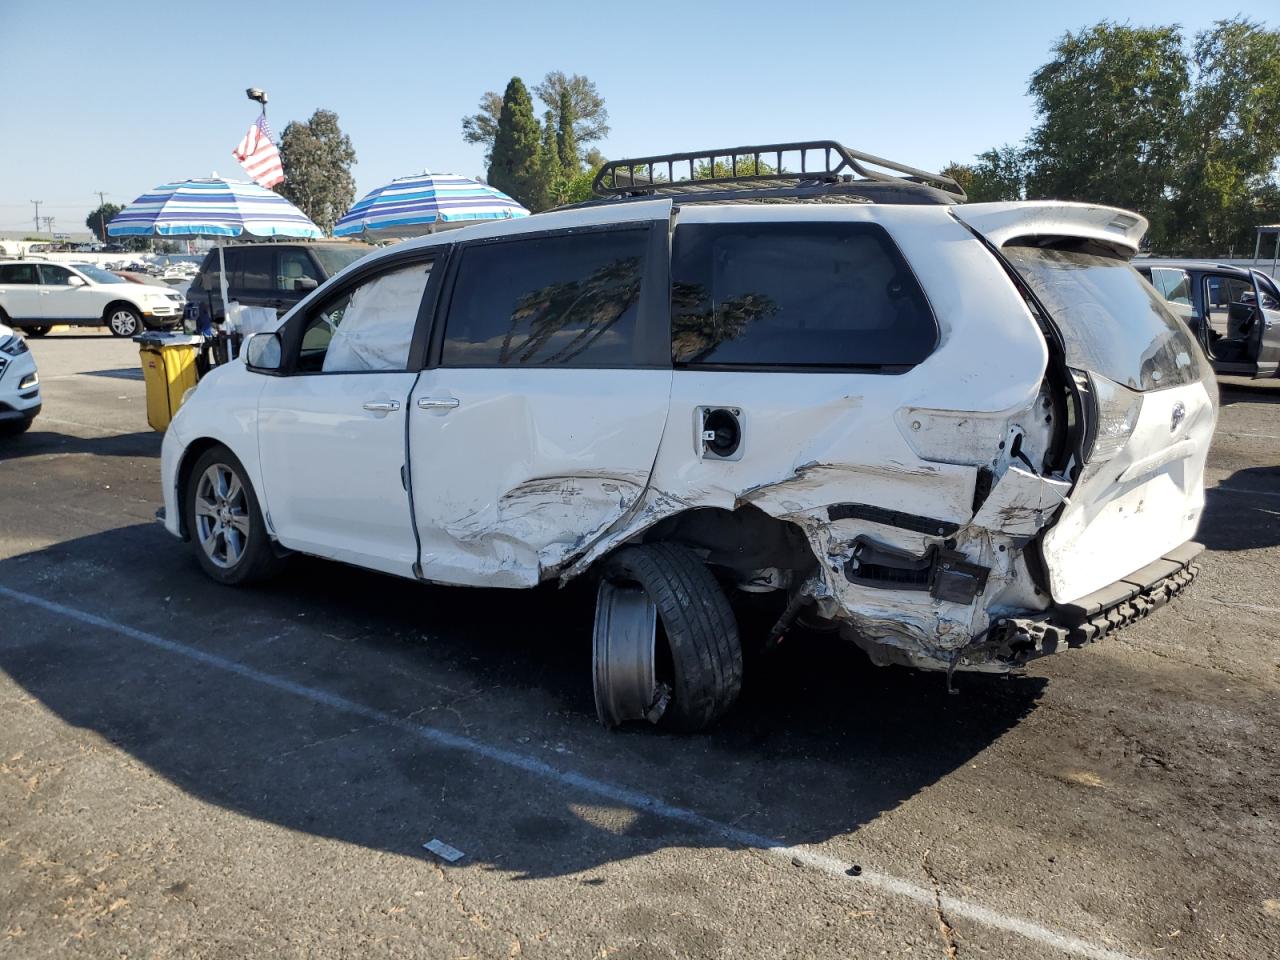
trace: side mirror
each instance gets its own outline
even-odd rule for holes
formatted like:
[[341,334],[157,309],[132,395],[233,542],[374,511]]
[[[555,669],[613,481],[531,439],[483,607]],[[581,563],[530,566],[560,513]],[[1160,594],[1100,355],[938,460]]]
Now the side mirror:
[[309,292],[315,290],[319,284],[314,278],[308,277],[294,279],[294,290],[298,292]]
[[72,275],[67,279],[67,284],[72,287],[82,287],[87,285],[85,280],[78,276]]
[[282,365],[283,355],[282,340],[277,332],[261,332],[250,335],[245,342],[243,353],[247,367],[251,370],[270,373],[278,372]]

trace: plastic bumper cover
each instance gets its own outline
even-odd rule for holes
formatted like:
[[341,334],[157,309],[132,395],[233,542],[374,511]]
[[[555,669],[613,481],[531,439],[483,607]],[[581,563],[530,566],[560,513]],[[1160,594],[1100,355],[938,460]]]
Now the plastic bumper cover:
[[1095,592],[1068,603],[1057,604],[1045,613],[1027,617],[1011,617],[998,620],[984,644],[992,659],[1015,665],[1068,648],[1075,648],[1100,639],[1147,616],[1187,588],[1200,571],[1195,561],[1204,548],[1202,544],[1190,540],[1163,557]]

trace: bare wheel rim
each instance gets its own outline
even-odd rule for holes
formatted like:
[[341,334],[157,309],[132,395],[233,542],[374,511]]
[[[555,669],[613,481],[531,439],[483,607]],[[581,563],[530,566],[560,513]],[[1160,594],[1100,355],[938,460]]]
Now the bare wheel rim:
[[111,329],[119,335],[127,335],[136,332],[137,325],[137,319],[131,312],[124,310],[118,310],[111,315],[109,322]]
[[194,501],[195,522],[197,539],[209,560],[219,568],[230,569],[240,561],[246,548],[250,530],[250,519],[246,489],[233,469],[226,464],[216,463],[207,468],[198,480]]

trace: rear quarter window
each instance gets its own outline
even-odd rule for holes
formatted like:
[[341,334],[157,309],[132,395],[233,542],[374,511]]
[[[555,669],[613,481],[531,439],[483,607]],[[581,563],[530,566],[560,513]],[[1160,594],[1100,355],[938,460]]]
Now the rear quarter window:
[[676,227],[672,267],[672,357],[676,365],[905,370],[925,359],[936,347],[939,335],[936,320],[921,287],[886,232],[878,224],[806,223],[693,224]]

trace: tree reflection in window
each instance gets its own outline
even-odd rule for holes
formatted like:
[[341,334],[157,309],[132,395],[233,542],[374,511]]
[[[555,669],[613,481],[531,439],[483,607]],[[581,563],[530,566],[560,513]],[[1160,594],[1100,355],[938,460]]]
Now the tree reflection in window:
[[[499,364],[562,364],[571,362],[605,335],[639,299],[642,272],[640,257],[626,257],[606,263],[581,280],[552,283],[524,294],[517,300],[510,318],[510,326],[502,342],[498,360]],[[569,340],[547,356],[539,356],[560,334],[569,335]]]
[[714,351],[721,344],[738,338],[749,324],[777,313],[778,305],[771,297],[762,293],[746,293],[728,298],[714,307],[706,287],[701,284],[675,281],[672,285],[672,352],[674,361],[680,363],[698,362]]

